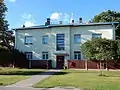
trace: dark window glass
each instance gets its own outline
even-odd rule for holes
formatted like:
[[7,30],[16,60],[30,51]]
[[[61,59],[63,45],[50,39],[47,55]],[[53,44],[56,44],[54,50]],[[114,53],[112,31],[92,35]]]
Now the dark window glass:
[[56,50],[61,51],[59,50],[64,50],[64,34],[57,34],[56,37]]
[[74,43],[80,43],[81,41],[81,35],[79,34],[75,34],[74,37]]
[[47,60],[48,58],[48,52],[42,52],[42,58],[43,60]]
[[92,34],[92,38],[100,38],[102,35],[103,34]]
[[43,44],[48,44],[48,35],[44,35],[42,40],[43,42]]
[[81,60],[81,52],[79,51],[75,51],[74,54],[74,59],[79,60]]
[[25,36],[25,38],[24,43],[27,44],[33,44],[33,37],[31,36]]
[[31,60],[32,58],[32,52],[25,52],[25,55],[28,60]]

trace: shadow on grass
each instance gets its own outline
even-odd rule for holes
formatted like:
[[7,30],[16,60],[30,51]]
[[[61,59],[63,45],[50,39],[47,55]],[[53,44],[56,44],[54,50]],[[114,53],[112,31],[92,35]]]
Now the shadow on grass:
[[69,73],[67,72],[63,72],[59,71],[61,72],[50,71],[49,72],[45,72],[41,75],[64,75]]
[[7,72],[0,72],[0,75],[37,75],[35,74],[40,75],[61,75],[68,74],[68,72],[62,72],[48,71],[47,72],[41,71],[9,71]]
[[42,71],[9,71],[11,72],[7,71],[9,72],[0,72],[0,75],[34,75],[44,72]]

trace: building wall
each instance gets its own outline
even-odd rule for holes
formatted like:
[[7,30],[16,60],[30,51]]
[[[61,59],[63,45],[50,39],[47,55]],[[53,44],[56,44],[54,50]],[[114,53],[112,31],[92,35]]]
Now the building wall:
[[[33,60],[43,60],[42,57],[42,52],[47,51],[49,52],[49,60],[52,60],[52,67],[55,68],[56,66],[56,55],[54,53],[62,52],[65,53],[69,54],[69,56],[65,56],[65,63],[67,66],[67,60],[74,60],[74,51],[80,51],[80,44],[74,44],[74,34],[81,34],[81,44],[88,40],[90,40],[92,37],[92,33],[102,33],[102,38],[113,39],[113,33],[112,35],[113,29],[112,25],[103,25],[105,26],[101,25],[103,26],[88,26],[72,27],[56,27],[43,29],[29,30],[17,30],[16,33],[16,37],[15,42],[16,40],[15,48],[16,48],[23,52],[31,52],[32,50],[33,54]],[[65,34],[65,50],[63,51],[56,51],[56,34]],[[33,36],[33,45],[26,45],[24,44],[24,40],[25,36]],[[49,39],[49,40],[48,44],[42,44],[42,36],[44,35],[48,35]],[[83,58],[84,57],[80,58],[83,59]]]
[[[71,42],[70,40],[71,44],[71,48],[70,46],[71,50],[71,52],[70,59],[73,60],[74,60],[74,51],[80,51],[80,45],[87,41],[88,39],[89,41],[92,37],[92,35],[93,33],[102,34],[102,38],[111,39],[113,39],[113,32],[112,34],[113,30],[112,25],[103,25],[101,26],[87,26],[75,27],[71,27],[71,40],[70,38]],[[81,44],[75,44],[74,41],[74,34],[81,34]],[[81,59],[83,60],[84,59],[82,55]]]

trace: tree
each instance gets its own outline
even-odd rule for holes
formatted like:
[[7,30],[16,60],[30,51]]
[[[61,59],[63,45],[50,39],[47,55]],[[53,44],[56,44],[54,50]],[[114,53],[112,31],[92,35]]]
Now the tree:
[[[117,56],[118,56],[117,49],[118,51],[117,42],[114,40],[110,40],[99,38],[94,38],[86,42],[81,45],[81,50],[84,56],[87,60],[95,60],[96,62],[96,60],[100,62],[100,70],[102,71],[101,68],[102,70],[102,66],[101,62],[104,61],[105,62],[106,60],[106,69],[107,67],[107,63],[109,60],[113,60],[118,59]],[[102,72],[100,73],[102,76]]]
[[5,5],[3,0],[0,2],[0,45],[5,46],[10,49],[11,49],[10,42],[13,37],[12,38],[12,34],[8,31],[8,23],[6,19],[5,18],[5,14],[6,16],[7,9],[6,5]]
[[[120,22],[120,12],[118,12],[109,10],[104,12],[103,12],[95,16],[94,17],[90,22]],[[116,39],[120,39],[120,25],[116,25]]]

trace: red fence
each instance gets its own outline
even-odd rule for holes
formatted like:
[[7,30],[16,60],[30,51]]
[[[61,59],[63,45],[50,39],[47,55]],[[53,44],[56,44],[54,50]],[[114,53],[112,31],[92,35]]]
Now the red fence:
[[[68,68],[72,68],[81,69],[89,68],[87,69],[99,69],[100,67],[100,62],[99,61],[95,61],[87,60],[87,64],[86,65],[86,60],[68,60]],[[116,63],[115,60],[113,64],[113,60],[108,60],[110,61],[106,63],[106,61],[102,61],[101,64],[102,64],[102,68],[106,69],[104,68],[106,68],[106,64],[107,64],[107,68],[112,69],[120,69],[120,61],[119,59]]]
[[52,61],[50,60],[31,60],[31,68],[47,68],[45,69],[49,68],[52,68]]

